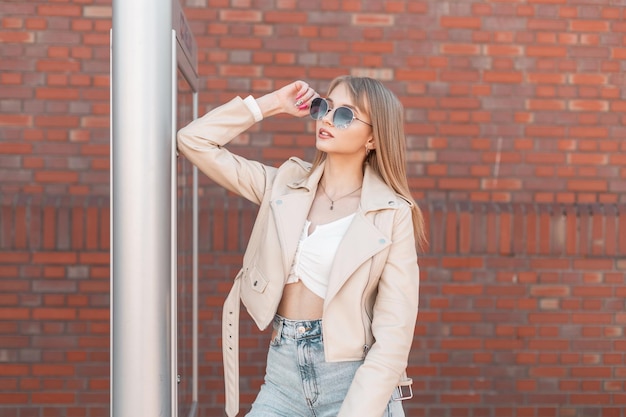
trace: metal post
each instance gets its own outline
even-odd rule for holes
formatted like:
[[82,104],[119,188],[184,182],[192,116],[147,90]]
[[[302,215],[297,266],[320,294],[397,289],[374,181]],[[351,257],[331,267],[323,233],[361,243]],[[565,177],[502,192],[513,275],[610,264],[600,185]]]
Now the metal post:
[[171,328],[170,248],[171,240],[171,154],[172,70],[171,39],[172,19],[171,0],[113,0],[111,99],[111,168],[112,172],[111,191],[112,224],[111,229],[111,327],[111,417],[170,416],[172,407],[172,355],[170,342]]

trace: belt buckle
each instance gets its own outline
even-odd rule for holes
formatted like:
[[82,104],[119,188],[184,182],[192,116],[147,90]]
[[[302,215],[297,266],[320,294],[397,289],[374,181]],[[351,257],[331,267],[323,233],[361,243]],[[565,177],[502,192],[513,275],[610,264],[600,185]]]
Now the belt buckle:
[[413,398],[412,383],[413,382],[411,378],[401,381],[395,388],[395,394],[393,400],[396,401],[402,401],[407,400]]

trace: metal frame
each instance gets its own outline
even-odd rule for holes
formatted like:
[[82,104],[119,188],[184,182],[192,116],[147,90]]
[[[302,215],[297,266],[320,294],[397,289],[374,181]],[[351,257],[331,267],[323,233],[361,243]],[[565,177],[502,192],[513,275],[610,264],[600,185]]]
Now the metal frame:
[[[192,406],[187,417],[195,417],[197,411],[198,399],[198,310],[199,306],[198,299],[198,265],[199,261],[198,252],[198,217],[199,213],[198,204],[198,169],[195,165],[193,168],[193,214],[192,225],[193,229],[192,270],[193,277],[192,316],[193,335],[192,344],[192,379],[193,383],[192,392]],[[193,96],[193,115],[194,119],[198,117],[198,94],[196,90]]]
[[[171,318],[172,328],[170,338],[170,348],[172,352],[172,358],[170,363],[171,371],[171,415],[174,417],[178,416],[178,404],[177,385],[179,380],[178,367],[178,322],[177,318],[178,306],[177,297],[178,273],[178,261],[177,257],[178,237],[178,230],[177,223],[178,213],[177,190],[177,174],[176,141],[175,137],[177,129],[177,106],[173,105],[171,109],[172,131],[170,169],[171,174],[170,189],[171,219],[170,218],[171,236],[171,245],[170,249],[171,263],[170,281],[171,303]],[[171,46],[172,60],[171,64],[172,68],[172,79],[171,84],[173,103],[177,103],[177,76],[176,31],[172,29],[172,41]]]
[[[187,20],[178,0],[172,0],[172,53],[175,58],[171,60],[174,65],[172,71],[172,91],[173,97],[177,97],[177,74],[175,70],[179,69],[193,92],[193,119],[198,118],[198,95],[199,85],[197,69],[197,50],[196,43]],[[192,304],[192,402],[188,417],[196,417],[198,401],[198,230],[198,168],[193,165],[192,172],[193,176],[192,189]],[[177,113],[175,108],[172,108],[172,123],[174,128],[172,132],[172,185],[172,203],[176,206],[176,139]],[[178,412],[176,391],[177,385],[177,378],[172,380],[173,388],[173,416],[177,416]],[[177,237],[177,218],[175,214],[178,210],[173,210],[172,223],[173,235]],[[174,303],[176,301],[177,279],[173,279],[172,282]],[[172,257],[173,264],[177,261],[177,251],[173,244]],[[172,337],[172,347],[177,353],[177,337]],[[172,309],[172,322],[177,324],[176,315],[177,309]],[[178,361],[172,360],[174,375],[177,375],[175,369]],[[173,267],[173,277],[177,276],[177,268]],[[174,331],[172,335],[176,335],[178,331]]]
[[[192,329],[192,403],[188,417],[194,417],[197,411],[198,393],[198,234],[197,230],[198,224],[198,168],[193,165],[192,172],[193,176],[192,183]],[[172,215],[171,224],[173,237],[171,250],[172,264],[172,278],[171,282],[172,288],[172,320],[173,326],[172,335],[176,336],[178,332],[177,325],[177,270],[177,220],[178,216],[177,199],[177,167],[176,140],[177,110],[175,105],[172,109],[172,158],[171,162],[172,176]],[[172,91],[173,97],[178,97],[177,70],[179,68],[193,92],[193,102],[192,119],[198,118],[198,93],[197,89],[198,79],[195,71],[189,60],[189,54],[181,54],[183,51],[178,33],[175,26],[172,32],[172,55],[177,58],[172,60]],[[172,416],[178,416],[178,405],[177,388],[178,378],[172,378]],[[172,364],[172,375],[177,375],[177,359],[178,354],[177,337],[171,337],[171,348],[174,353]]]

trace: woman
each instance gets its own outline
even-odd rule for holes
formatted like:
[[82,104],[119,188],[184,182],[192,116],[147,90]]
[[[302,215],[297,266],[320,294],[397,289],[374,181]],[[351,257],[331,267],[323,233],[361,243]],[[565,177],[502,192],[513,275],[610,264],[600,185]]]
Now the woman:
[[[227,414],[234,417],[238,412],[238,315],[240,298],[261,330],[273,324],[265,380],[248,416],[341,416],[404,416],[400,401],[411,386],[405,373],[417,315],[419,276],[416,248],[424,239],[421,213],[411,197],[406,180],[402,106],[396,97],[377,80],[344,76],[333,81],[324,100],[305,82],[297,81],[257,99],[238,97],[191,123],[178,133],[178,145],[181,152],[218,184],[260,205],[241,269],[224,306],[223,331]],[[316,156],[312,164],[292,157],[277,169],[227,152],[223,146],[257,122],[280,112],[300,117],[310,114],[316,121]]]

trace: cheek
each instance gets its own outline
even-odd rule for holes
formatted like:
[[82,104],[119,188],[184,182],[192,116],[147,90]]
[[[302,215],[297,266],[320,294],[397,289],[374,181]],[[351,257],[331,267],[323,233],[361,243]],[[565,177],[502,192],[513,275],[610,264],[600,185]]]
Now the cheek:
[[359,152],[365,149],[369,139],[369,135],[362,133],[358,133],[354,132],[354,133],[348,135],[342,136],[341,141],[345,148],[355,152]]

